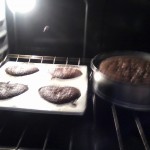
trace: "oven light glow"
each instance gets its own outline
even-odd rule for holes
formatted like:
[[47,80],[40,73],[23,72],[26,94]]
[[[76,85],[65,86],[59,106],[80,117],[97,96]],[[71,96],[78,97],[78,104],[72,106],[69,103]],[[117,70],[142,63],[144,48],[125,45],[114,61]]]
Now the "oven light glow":
[[7,0],[7,4],[10,10],[14,13],[14,12],[25,13],[30,12],[35,7],[36,1],[37,0]]

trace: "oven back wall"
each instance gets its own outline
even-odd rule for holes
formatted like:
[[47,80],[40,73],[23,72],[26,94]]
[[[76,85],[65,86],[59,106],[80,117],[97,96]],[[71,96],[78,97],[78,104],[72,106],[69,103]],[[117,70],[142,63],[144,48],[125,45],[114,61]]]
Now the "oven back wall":
[[10,47],[11,53],[33,54],[42,55],[66,56],[74,56],[78,57],[83,55],[84,28],[85,14],[85,2],[82,0],[37,0],[35,8],[33,11],[26,14],[22,14],[16,13],[14,17],[7,7],[7,17],[9,36]]
[[97,54],[102,51],[106,51],[104,52],[115,50],[131,50],[148,51],[149,53],[150,45],[150,1],[148,0],[95,0],[94,2],[91,0],[89,3],[89,11],[88,26],[88,30],[87,51],[86,56],[91,57]]

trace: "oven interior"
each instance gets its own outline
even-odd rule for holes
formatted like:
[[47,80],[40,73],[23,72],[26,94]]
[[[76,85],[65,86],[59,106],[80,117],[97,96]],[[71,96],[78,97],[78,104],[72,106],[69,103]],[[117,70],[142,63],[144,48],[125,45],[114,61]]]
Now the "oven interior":
[[[6,110],[0,110],[0,150],[8,150],[12,149],[17,150],[97,150],[149,150],[150,140],[150,121],[149,112],[136,111],[122,108],[104,101],[94,94],[92,90],[92,79],[90,65],[91,58],[100,51],[120,50],[130,49],[144,51],[149,51],[149,20],[144,16],[148,16],[150,12],[148,9],[150,5],[148,1],[118,1],[112,2],[104,0],[99,1],[73,0],[45,0],[44,2],[37,0],[37,8],[32,13],[28,14],[12,13],[6,3],[6,16],[0,20],[0,31],[1,65],[5,64],[7,57],[11,61],[30,62],[41,63],[41,58],[43,63],[56,64],[63,64],[84,65],[88,65],[88,86],[87,107],[83,116],[62,115],[46,114],[26,112]],[[133,7],[136,12],[133,12]]]

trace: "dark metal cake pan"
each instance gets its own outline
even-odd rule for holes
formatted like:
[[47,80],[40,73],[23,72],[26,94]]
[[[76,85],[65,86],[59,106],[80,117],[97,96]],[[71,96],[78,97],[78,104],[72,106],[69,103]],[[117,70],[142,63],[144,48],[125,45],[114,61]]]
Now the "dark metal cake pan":
[[140,52],[134,51],[136,52],[127,51],[123,51],[125,52],[116,52],[103,54],[99,54],[94,57],[91,61],[91,68],[93,71],[93,89],[96,94],[101,98],[112,103],[123,107],[132,109],[137,110],[150,110],[150,85],[148,84],[135,84],[118,81],[113,80],[111,79],[107,76],[102,73],[98,68],[100,64],[104,59],[114,56],[130,56],[139,57],[146,60],[150,61],[150,55],[147,53]]

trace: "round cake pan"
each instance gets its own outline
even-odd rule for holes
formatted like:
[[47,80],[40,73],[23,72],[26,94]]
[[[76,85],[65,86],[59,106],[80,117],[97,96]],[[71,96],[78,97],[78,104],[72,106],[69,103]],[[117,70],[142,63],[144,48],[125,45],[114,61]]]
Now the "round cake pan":
[[147,53],[134,51],[135,52],[129,51],[126,51],[122,52],[116,52],[103,54],[99,54],[94,57],[91,61],[91,68],[93,71],[93,90],[97,95],[103,99],[108,101],[119,106],[136,110],[146,110],[144,111],[150,110],[150,85],[146,84],[134,84],[116,81],[112,80],[105,75],[101,72],[100,72],[98,68],[100,64],[104,59],[114,56],[130,56],[139,57],[146,60],[150,61],[150,54]]

